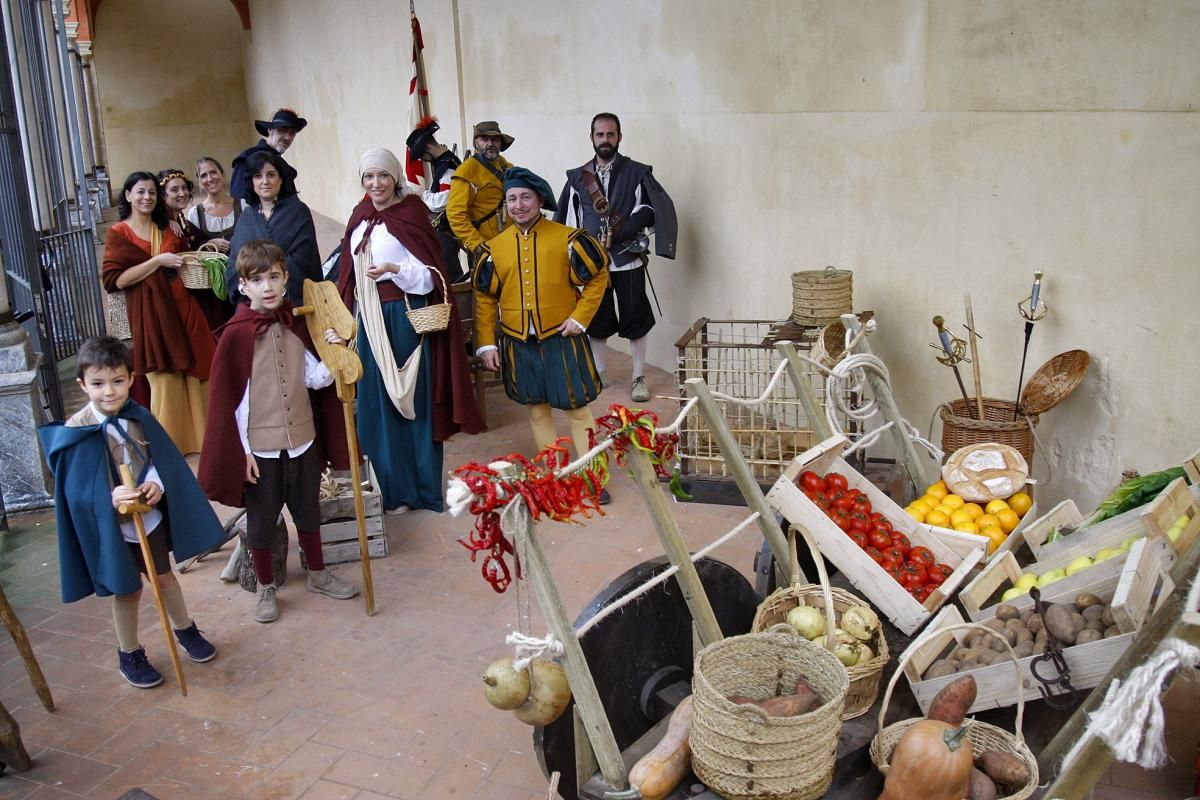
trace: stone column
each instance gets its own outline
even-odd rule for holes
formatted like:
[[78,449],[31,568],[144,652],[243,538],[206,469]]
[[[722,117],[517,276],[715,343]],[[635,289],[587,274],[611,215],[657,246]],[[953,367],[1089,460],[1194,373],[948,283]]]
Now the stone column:
[[5,280],[0,280],[0,483],[3,489],[3,506],[8,512],[46,507],[52,503],[50,491],[52,480],[46,469],[36,431],[39,422],[37,410],[40,406],[36,383],[40,356],[34,353],[27,332],[14,319],[10,308]]

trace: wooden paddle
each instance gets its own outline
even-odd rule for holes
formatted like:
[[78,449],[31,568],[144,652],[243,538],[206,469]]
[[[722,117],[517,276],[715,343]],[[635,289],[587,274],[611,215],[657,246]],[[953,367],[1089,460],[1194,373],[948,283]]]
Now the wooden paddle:
[[375,612],[373,584],[365,520],[365,509],[361,484],[360,461],[353,406],[356,393],[355,385],[362,376],[362,364],[356,353],[347,346],[329,343],[325,339],[325,330],[332,329],[343,339],[348,341],[354,338],[356,327],[354,318],[341,299],[334,283],[327,281],[317,282],[307,278],[303,284],[304,305],[292,309],[295,315],[304,317],[310,336],[322,361],[334,376],[337,395],[343,404],[343,417],[349,449],[352,485],[361,559],[364,601],[367,615],[372,616]]

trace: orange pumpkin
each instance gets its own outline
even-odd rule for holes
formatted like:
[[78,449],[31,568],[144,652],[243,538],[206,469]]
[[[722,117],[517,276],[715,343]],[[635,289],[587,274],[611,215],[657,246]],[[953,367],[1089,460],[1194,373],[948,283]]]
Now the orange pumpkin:
[[879,800],[962,800],[967,797],[973,761],[971,742],[966,738],[966,725],[954,726],[939,720],[922,719],[909,727],[899,740],[891,757],[891,767]]

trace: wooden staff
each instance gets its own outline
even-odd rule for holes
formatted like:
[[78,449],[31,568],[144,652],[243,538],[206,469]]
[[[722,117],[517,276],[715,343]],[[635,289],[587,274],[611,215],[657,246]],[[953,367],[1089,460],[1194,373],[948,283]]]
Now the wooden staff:
[[[186,683],[172,630],[164,604],[150,547],[141,514],[150,511],[152,507],[138,499],[137,501],[123,502],[118,505],[118,513],[131,515],[134,524],[146,570],[148,582],[151,587],[161,626],[166,639],[173,666],[182,696],[187,696]],[[137,489],[129,464],[120,464],[118,468],[122,484],[126,488]]]
[[343,419],[349,450],[352,486],[360,552],[365,608],[368,616],[373,616],[375,609],[372,575],[365,520],[365,509],[361,485],[360,460],[353,407],[356,391],[355,385],[362,375],[362,364],[356,353],[346,346],[332,344],[325,340],[325,330],[332,329],[343,339],[348,341],[354,337],[356,329],[355,320],[338,295],[335,284],[328,281],[315,282],[307,278],[303,284],[304,305],[293,309],[295,316],[304,316],[310,336],[322,361],[334,376],[337,395],[343,404]]
[[973,315],[973,309],[970,294],[966,292],[964,296],[966,323],[969,334],[969,342],[975,391],[975,397],[979,421],[985,419],[981,375],[981,367],[978,355],[977,342],[980,337],[976,333]]

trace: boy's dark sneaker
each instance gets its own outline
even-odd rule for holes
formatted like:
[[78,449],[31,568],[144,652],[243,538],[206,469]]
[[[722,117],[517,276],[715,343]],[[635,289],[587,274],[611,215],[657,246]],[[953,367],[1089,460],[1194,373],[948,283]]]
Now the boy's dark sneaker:
[[140,647],[132,652],[118,651],[121,674],[130,684],[138,688],[151,688],[163,683],[163,677],[149,662],[145,653],[144,647]]
[[194,621],[187,629],[175,629],[175,634],[178,641],[187,653],[190,659],[199,663],[207,662],[216,656],[216,648],[201,634]]

